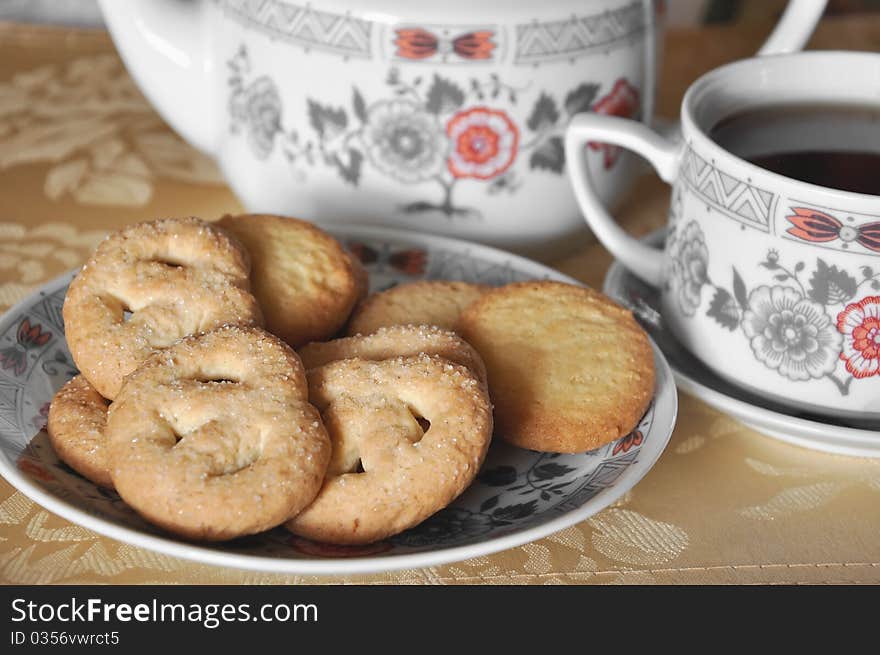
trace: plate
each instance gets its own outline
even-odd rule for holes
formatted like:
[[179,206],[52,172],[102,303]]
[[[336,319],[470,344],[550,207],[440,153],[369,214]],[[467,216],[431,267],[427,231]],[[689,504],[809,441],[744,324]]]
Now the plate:
[[[60,386],[77,373],[64,340],[61,307],[72,272],[44,286],[0,318],[0,473],[14,486],[48,510],[108,537],[170,555],[204,563],[271,572],[303,574],[348,574],[430,566],[480,556],[529,542],[584,520],[618,499],[647,473],[667,445],[676,418],[677,398],[671,372],[658,348],[654,348],[657,377],[656,397],[634,433],[594,451],[574,455],[544,454],[510,446],[495,438],[477,479],[454,503],[414,528],[385,541],[362,547],[325,546],[293,536],[282,528],[221,544],[196,544],[177,539],[144,521],[114,493],[103,490],[75,473],[56,457],[44,429],[50,399]],[[402,282],[430,278],[460,280],[497,285],[519,280],[548,278],[577,283],[538,263],[483,246],[416,233],[358,226],[332,230],[370,270],[372,290],[380,290]]]
[[[833,422],[826,418],[784,407],[725,381],[694,357],[682,346],[665,326],[660,315],[660,291],[638,279],[616,260],[607,272],[603,287],[603,292],[631,309],[666,357],[671,368],[677,387],[737,419],[762,434],[799,446],[837,454],[866,457],[880,457],[880,425],[865,421]],[[644,242],[660,248],[665,238],[665,227],[645,237]]]

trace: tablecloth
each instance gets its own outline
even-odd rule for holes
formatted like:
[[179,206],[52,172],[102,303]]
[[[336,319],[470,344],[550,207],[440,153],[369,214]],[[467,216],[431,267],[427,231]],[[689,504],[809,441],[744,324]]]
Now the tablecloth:
[[[649,474],[618,502],[588,520],[540,540],[499,553],[442,566],[378,574],[337,577],[276,575],[207,566],[162,555],[108,539],[51,514],[0,479],[0,583],[423,583],[427,584],[660,583],[880,583],[880,461],[830,455],[791,446],[762,435],[681,392],[679,420],[667,449]],[[105,32],[0,23],[0,309],[4,309],[47,280],[80,264],[106,231],[127,223],[162,216],[194,214],[209,219],[241,208],[211,162],[188,147],[162,123],[128,77]],[[712,28],[668,33],[658,105],[660,114],[674,117],[684,88],[705,70],[753,52],[770,26]],[[823,20],[809,47],[880,50],[880,18],[858,17]],[[620,221],[636,234],[645,234],[665,221],[668,192],[663,184],[647,175],[620,210]],[[579,253],[549,262],[559,270],[599,287],[611,258],[595,243]]]

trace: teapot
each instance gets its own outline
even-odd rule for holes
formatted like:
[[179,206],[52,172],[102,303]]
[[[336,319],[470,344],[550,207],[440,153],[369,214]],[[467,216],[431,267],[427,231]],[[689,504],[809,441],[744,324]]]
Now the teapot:
[[[132,76],[161,115],[185,140],[214,158],[235,194],[249,211],[293,215],[323,224],[368,223],[417,230],[483,242],[510,249],[557,248],[586,229],[566,174],[564,133],[573,116],[586,111],[652,122],[665,3],[648,0],[481,0],[408,0],[128,0],[100,0],[114,42]],[[596,191],[603,202],[614,203],[633,179],[639,163],[618,147],[596,142],[586,145]],[[792,0],[761,52],[788,52],[802,47],[822,13],[824,1]]]

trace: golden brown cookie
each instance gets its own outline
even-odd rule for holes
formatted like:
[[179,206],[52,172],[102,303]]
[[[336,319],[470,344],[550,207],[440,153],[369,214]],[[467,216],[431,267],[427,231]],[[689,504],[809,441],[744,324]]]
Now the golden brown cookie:
[[250,253],[252,262],[251,285],[265,315],[266,329],[295,347],[313,341],[325,340],[335,335],[347,320],[355,303],[368,285],[363,268],[358,266],[338,241],[312,224],[301,220],[273,215],[226,215],[216,223],[240,240]]
[[99,485],[112,489],[113,485],[109,470],[105,432],[109,401],[102,397],[86,380],[82,375],[77,375],[60,388],[50,403],[47,426],[50,441],[59,458],[80,474]]
[[107,236],[68,287],[63,308],[66,339],[73,359],[82,374],[104,398],[115,399],[124,379],[153,351],[167,347],[184,336],[210,330],[226,324],[261,325],[262,318],[256,299],[251,295],[248,278],[249,264],[247,253],[227,233],[196,218],[160,219],[129,226]]
[[330,453],[330,442],[317,410],[307,400],[308,387],[301,361],[285,342],[258,328],[224,327],[212,332],[183,339],[170,348],[153,354],[128,378],[110,410],[106,430],[113,482],[122,499],[148,520],[183,537],[207,540],[224,540],[269,529],[292,517],[312,501],[322,484]]
[[477,349],[486,364],[498,436],[520,447],[549,452],[580,452],[590,450],[628,434],[637,424],[653,397],[655,375],[652,349],[648,337],[629,312],[595,290],[553,281],[537,281],[511,284],[488,292],[464,311],[459,322],[459,333]]
[[[468,369],[437,357],[419,356],[378,361],[345,359],[308,371],[310,400],[320,409],[335,448],[346,454],[329,473],[315,501],[285,525],[293,533],[318,541],[340,544],[357,544],[375,542],[416,525],[450,503],[472,482],[485,457],[492,434],[491,406],[484,386]],[[428,422],[425,430],[419,420]]]
[[492,287],[464,282],[435,280],[425,280],[397,285],[385,291],[370,295],[356,307],[349,322],[347,335],[369,334],[384,326],[413,324],[434,325],[449,330],[454,329],[459,316],[464,309]]
[[487,370],[475,349],[453,332],[434,326],[420,325],[397,325],[380,328],[372,334],[347,337],[325,342],[314,342],[301,348],[298,352],[307,370],[335,361],[352,358],[376,361],[403,356],[415,356],[423,353],[438,356],[468,368],[485,384]]

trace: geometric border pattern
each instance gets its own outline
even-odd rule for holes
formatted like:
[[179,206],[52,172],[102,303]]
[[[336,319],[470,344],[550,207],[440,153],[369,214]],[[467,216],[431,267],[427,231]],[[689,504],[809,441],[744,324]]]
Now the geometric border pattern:
[[371,34],[373,23],[367,20],[353,17],[348,13],[335,13],[316,9],[307,4],[302,6],[279,0],[215,0],[216,4],[228,15],[244,25],[262,32],[272,38],[287,41],[303,47],[307,51],[312,49],[330,52],[347,57],[372,58]]
[[[331,52],[343,56],[370,59],[374,57],[371,36],[378,23],[352,16],[350,12],[338,13],[316,9],[309,4],[300,5],[281,0],[214,0],[215,5],[235,20],[272,38],[294,43],[304,48]],[[515,25],[514,65],[537,65],[544,62],[565,59],[571,60],[594,51],[623,45],[646,30],[646,5],[644,1],[636,0],[614,10],[544,22],[536,21]],[[491,55],[491,60],[501,60],[504,54],[503,44],[497,42],[498,50]],[[458,30],[458,26],[436,25],[431,27],[438,32]],[[502,30],[493,25],[494,38],[502,37]],[[445,54],[430,59],[435,62],[439,58],[446,62]],[[460,63],[453,56],[448,63]],[[481,59],[467,62],[480,63]]]
[[646,31],[645,2],[633,2],[620,8],[584,16],[573,16],[567,19],[545,22],[537,22],[515,25],[516,41],[514,59],[514,65],[536,65],[544,62],[562,59],[572,59],[599,49],[606,49],[618,43],[622,45],[625,41]]
[[694,193],[713,206],[722,213],[744,225],[769,233],[772,213],[777,196],[771,192],[754,186],[722,171],[698,155],[689,146],[684,155],[681,170],[682,178]]

